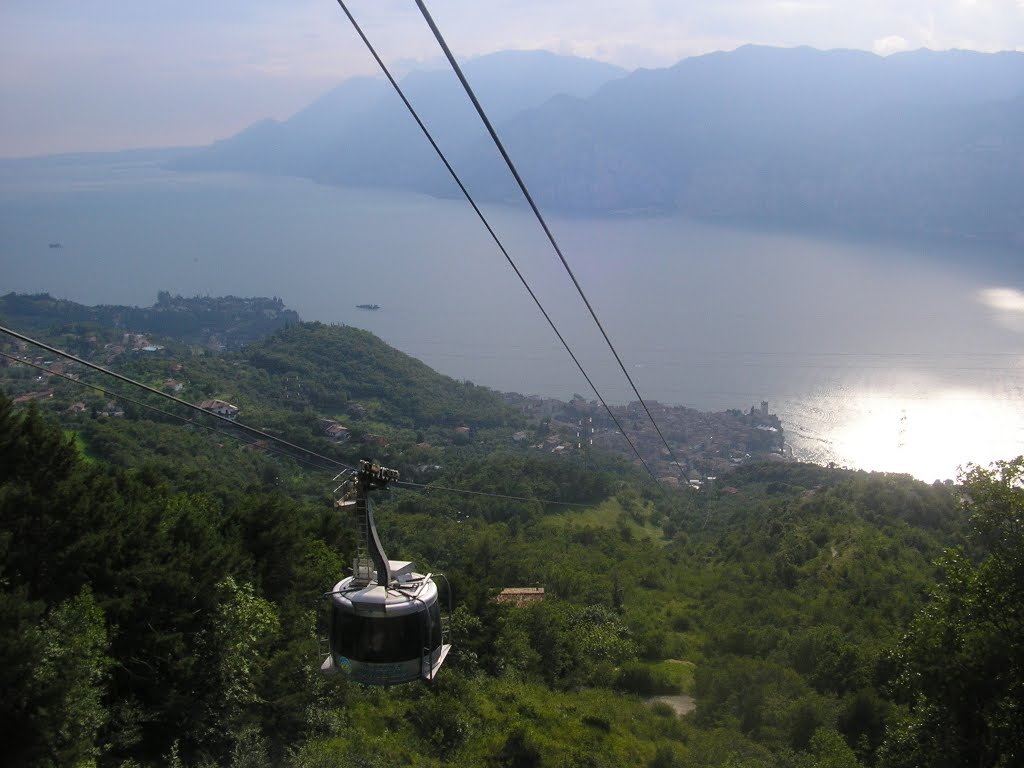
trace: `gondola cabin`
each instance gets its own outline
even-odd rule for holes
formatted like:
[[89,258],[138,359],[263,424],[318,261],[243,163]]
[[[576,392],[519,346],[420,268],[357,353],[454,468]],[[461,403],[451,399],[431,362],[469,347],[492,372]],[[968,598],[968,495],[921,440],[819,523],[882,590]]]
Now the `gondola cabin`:
[[415,573],[411,562],[388,560],[378,537],[368,493],[383,488],[399,477],[397,472],[363,459],[358,471],[335,490],[342,492],[335,506],[353,510],[357,528],[357,547],[352,576],[342,579],[326,597],[330,599],[329,654],[320,667],[324,673],[342,674],[356,682],[375,685],[393,685],[434,679],[449,652],[448,629],[451,613],[450,589],[446,589],[445,612],[440,604],[438,587],[431,574]]
[[330,654],[321,667],[323,672],[338,672],[357,682],[376,685],[392,685],[434,679],[451,646],[443,642],[441,615],[437,586],[431,577],[413,572],[411,562],[389,561],[394,586],[386,588],[374,582],[360,586],[354,576],[339,581],[331,594]]

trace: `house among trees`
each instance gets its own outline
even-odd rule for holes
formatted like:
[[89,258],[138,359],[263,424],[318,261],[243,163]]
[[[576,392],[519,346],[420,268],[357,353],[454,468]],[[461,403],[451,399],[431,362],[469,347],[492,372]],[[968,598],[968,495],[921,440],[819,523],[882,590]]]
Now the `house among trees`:
[[505,588],[498,595],[494,597],[494,602],[499,603],[510,603],[518,607],[524,606],[537,602],[543,601],[545,591],[543,587],[520,587],[518,588]]
[[347,442],[350,436],[347,428],[333,420],[323,419],[321,422],[323,434],[329,439],[336,443],[342,443]]
[[239,408],[227,402],[220,399],[212,399],[199,403],[199,408],[230,419],[234,419],[239,412]]
[[13,401],[16,404],[21,404],[29,402],[33,400],[48,399],[53,397],[54,392],[50,389],[46,390],[31,392],[14,398]]
[[98,412],[98,416],[102,418],[123,418],[125,414],[123,408],[115,401],[107,401],[104,406],[103,409]]

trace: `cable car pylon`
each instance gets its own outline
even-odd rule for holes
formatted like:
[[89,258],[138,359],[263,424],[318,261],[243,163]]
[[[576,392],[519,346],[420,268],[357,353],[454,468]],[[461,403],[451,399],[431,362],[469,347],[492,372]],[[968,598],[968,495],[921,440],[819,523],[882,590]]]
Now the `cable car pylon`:
[[374,685],[395,685],[421,680],[433,682],[450,649],[451,590],[445,578],[447,597],[446,615],[442,618],[438,588],[431,574],[416,574],[410,561],[390,561],[384,552],[374,521],[369,492],[386,488],[400,476],[396,470],[383,467],[369,460],[361,460],[358,471],[337,475],[345,480],[335,491],[337,508],[353,511],[357,530],[357,546],[351,576],[341,579],[326,596],[330,599],[329,655],[321,664],[321,671],[328,674],[342,674],[356,682]]

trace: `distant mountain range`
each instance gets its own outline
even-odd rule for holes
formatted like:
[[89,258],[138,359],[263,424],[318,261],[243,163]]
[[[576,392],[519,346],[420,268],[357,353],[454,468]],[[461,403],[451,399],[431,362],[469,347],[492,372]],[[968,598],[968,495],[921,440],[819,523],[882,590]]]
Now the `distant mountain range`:
[[[170,166],[182,170],[224,170],[301,176],[332,184],[404,187],[439,194],[449,194],[454,184],[389,84],[381,78],[357,78],[348,80],[284,122],[264,119],[237,135],[174,161]],[[586,99],[605,84],[627,74],[625,70],[604,63],[541,52],[506,51],[468,61],[465,70],[492,120],[501,125],[560,94]],[[401,81],[402,88],[445,151],[461,154],[471,145],[483,151],[486,132],[450,69],[412,72]]]
[[[504,52],[467,62],[466,72],[537,201],[548,210],[594,215],[640,212],[678,212],[697,217],[774,226],[812,226],[900,236],[925,236],[1024,245],[1024,53],[910,52],[881,57],[867,52],[745,46],[734,51],[688,58],[669,68],[626,72],[605,64],[542,52]],[[259,122],[236,136],[171,161],[171,168],[296,175],[331,184],[393,186],[447,197],[457,190],[385,81],[349,80],[285,122]],[[519,200],[513,183],[450,71],[412,72],[401,84],[474,194],[483,200]]]

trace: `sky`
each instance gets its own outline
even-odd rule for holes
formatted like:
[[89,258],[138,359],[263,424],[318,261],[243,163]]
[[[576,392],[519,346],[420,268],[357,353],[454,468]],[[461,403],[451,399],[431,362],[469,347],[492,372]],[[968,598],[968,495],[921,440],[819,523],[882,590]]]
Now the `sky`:
[[[119,0],[0,0],[0,157],[137,148],[202,145],[226,137],[265,117],[284,119],[348,77],[378,72],[334,0],[178,0],[172,3]],[[541,0],[434,0],[427,5],[460,60],[504,49],[544,49],[607,61],[627,68],[668,66],[683,58],[747,44],[863,49],[883,55],[914,49],[1024,50],[1024,0]],[[349,6],[389,65],[401,72],[422,65],[438,65],[439,51],[412,0],[348,0]]]

